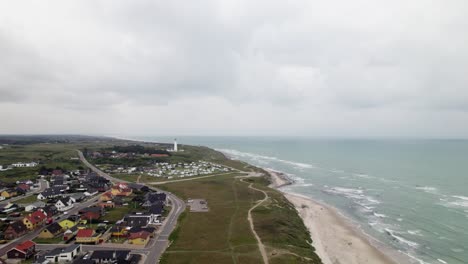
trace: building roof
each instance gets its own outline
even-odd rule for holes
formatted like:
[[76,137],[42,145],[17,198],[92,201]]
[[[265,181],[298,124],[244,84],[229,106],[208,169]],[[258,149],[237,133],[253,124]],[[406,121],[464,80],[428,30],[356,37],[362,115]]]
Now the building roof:
[[152,227],[143,227],[135,226],[137,227],[132,227],[129,231],[129,233],[137,233],[143,231],[150,233],[150,234],[155,232],[156,228]]
[[163,206],[164,205],[156,203],[158,204],[154,204],[150,206],[148,210],[149,212],[149,213],[153,214],[157,214],[161,215],[163,210]]
[[91,259],[111,259],[116,260],[129,258],[130,250],[97,250],[93,252],[90,258]]
[[21,233],[26,231],[27,229],[27,228],[22,221],[17,221],[10,224],[10,227],[17,233]]
[[139,231],[141,232],[131,233],[130,232],[129,239],[135,239],[139,238],[146,239],[150,236],[150,233],[146,231]]
[[55,234],[61,231],[62,231],[62,227],[56,222],[55,222],[51,224],[46,227],[46,228],[50,233]]
[[81,246],[80,244],[74,244],[69,246],[61,248],[56,248],[45,254],[44,256],[55,256],[60,254],[73,252],[75,250]]
[[25,252],[23,251],[27,251],[30,248],[36,245],[37,244],[30,240],[28,240],[15,246],[16,249]]
[[76,237],[92,237],[94,235],[94,231],[95,230],[87,228],[89,229],[82,229],[78,230]]
[[35,211],[31,214],[25,217],[32,223],[35,224],[39,223],[43,221],[47,218],[47,214],[45,213],[41,210],[36,210],[38,211]]

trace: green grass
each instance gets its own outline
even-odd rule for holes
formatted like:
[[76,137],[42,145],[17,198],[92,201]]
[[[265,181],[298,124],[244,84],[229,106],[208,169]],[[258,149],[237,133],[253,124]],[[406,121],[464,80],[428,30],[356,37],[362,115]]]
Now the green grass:
[[29,196],[18,200],[14,203],[23,204],[29,204],[33,203],[37,201],[37,195],[35,194],[33,194]]
[[56,236],[58,237],[50,238],[41,238],[37,237],[33,239],[34,242],[40,244],[54,244],[63,243],[63,237],[60,235]]
[[110,222],[110,223],[114,223],[119,220],[123,218],[126,214],[130,213],[130,212],[135,209],[126,206],[122,207],[118,207],[110,209],[106,209],[106,211],[105,215],[101,217],[101,220],[106,220]]
[[[179,219],[178,226],[170,237],[173,242],[161,259],[161,263],[206,263],[207,259],[214,263],[262,263],[258,247],[247,220],[247,212],[257,201],[263,199],[264,195],[260,192],[247,188],[250,182],[254,183],[256,188],[262,188],[267,190],[272,199],[267,200],[266,204],[258,207],[253,212],[255,228],[269,252],[277,252],[269,255],[272,263],[321,263],[310,244],[310,236],[294,208],[278,191],[267,188],[268,180],[263,178],[256,178],[247,183],[242,182],[233,175],[222,176],[190,181],[169,183],[158,187],[172,192],[183,199],[194,198],[203,198],[207,200],[210,211],[206,213],[193,213],[188,211]],[[302,257],[292,255],[296,254]]]

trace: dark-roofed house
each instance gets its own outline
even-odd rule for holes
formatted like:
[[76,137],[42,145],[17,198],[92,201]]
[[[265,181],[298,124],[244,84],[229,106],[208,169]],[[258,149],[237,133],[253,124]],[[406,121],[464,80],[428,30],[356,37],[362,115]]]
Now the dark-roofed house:
[[58,214],[58,209],[54,206],[56,205],[49,205],[45,207],[44,206],[43,211],[48,215],[46,216],[51,217],[57,214]]
[[92,253],[92,254],[90,258],[91,259],[95,261],[97,263],[114,263],[114,261],[116,261],[129,260],[131,256],[130,255],[130,250],[97,250]]
[[63,189],[61,186],[54,186],[44,190],[44,191],[37,195],[37,199],[42,200],[57,197],[62,195]]
[[150,190],[149,187],[146,186],[142,184],[134,183],[128,183],[128,187],[129,187],[135,191],[146,192]]
[[84,208],[78,212],[81,214],[81,219],[86,220],[94,220],[98,219],[102,216],[104,211],[103,208],[99,207],[87,207],[89,208]]
[[53,238],[60,234],[62,231],[63,230],[61,225],[56,222],[55,222],[45,227],[38,236],[40,238]]
[[78,259],[73,262],[73,264],[94,264],[97,263],[93,260],[89,259],[85,259],[81,258],[82,259]]
[[61,248],[56,248],[49,252],[44,255],[45,259],[49,260],[50,263],[59,263],[70,262],[72,261],[81,253],[82,249],[80,244],[74,244],[67,247]]
[[72,227],[71,227],[66,230],[65,231],[63,235],[63,240],[66,241],[70,240],[71,239],[76,235],[78,231],[78,227],[76,225]]
[[147,207],[149,207],[154,204],[162,203],[163,205],[167,203],[166,202],[167,197],[165,193],[161,193],[151,192],[145,195],[145,201],[142,206]]
[[139,214],[129,214],[124,217],[124,221],[127,222],[127,225],[132,227],[145,226],[151,223],[151,215],[138,213]]
[[4,237],[9,240],[15,239],[25,234],[28,230],[27,228],[22,221],[15,221],[8,226],[4,232]]
[[7,252],[7,255],[8,259],[28,259],[34,256],[35,254],[35,243],[29,240],[26,241],[17,245],[12,249]]

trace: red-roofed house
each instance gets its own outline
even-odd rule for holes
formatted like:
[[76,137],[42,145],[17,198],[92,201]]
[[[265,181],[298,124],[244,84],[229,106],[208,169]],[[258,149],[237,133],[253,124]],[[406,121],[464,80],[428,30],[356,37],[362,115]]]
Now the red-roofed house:
[[96,244],[98,243],[100,238],[100,234],[97,234],[94,229],[88,229],[79,229],[76,235],[76,243],[89,243]]
[[30,186],[24,183],[22,183],[17,186],[17,191],[22,192],[20,193],[25,193],[29,191],[30,190]]
[[132,194],[132,189],[125,183],[119,183],[111,187],[111,192],[113,196],[128,196]]
[[148,242],[150,238],[150,233],[146,231],[139,231],[141,232],[134,233],[130,233],[129,238],[128,236],[129,243],[137,245],[146,245]]
[[26,241],[17,245],[12,249],[7,252],[7,255],[8,259],[28,259],[34,256],[35,254],[35,243],[29,240]]
[[61,170],[56,169],[52,171],[52,176],[58,176],[63,175],[63,171]]
[[43,225],[46,222],[47,218],[47,214],[45,213],[41,210],[38,210],[34,212],[23,218],[23,222],[26,227],[30,230],[32,230],[39,226]]

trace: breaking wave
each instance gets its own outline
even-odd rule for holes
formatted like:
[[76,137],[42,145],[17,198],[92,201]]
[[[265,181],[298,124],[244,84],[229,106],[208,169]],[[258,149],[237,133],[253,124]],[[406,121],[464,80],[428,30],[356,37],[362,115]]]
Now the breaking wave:
[[291,165],[296,168],[301,169],[309,169],[316,168],[314,165],[310,164],[285,160],[275,157],[256,154],[229,149],[215,149],[229,156],[237,158],[238,157],[247,158],[258,162],[262,164],[266,164],[270,161],[280,162],[281,163]]

